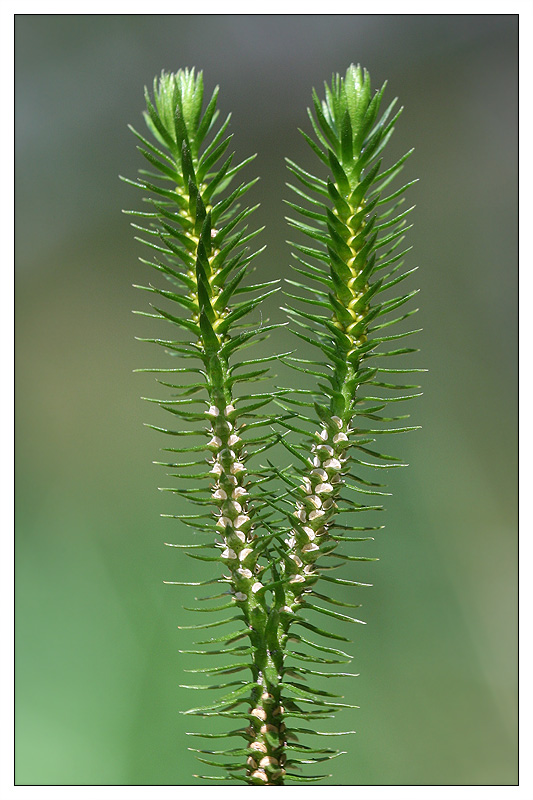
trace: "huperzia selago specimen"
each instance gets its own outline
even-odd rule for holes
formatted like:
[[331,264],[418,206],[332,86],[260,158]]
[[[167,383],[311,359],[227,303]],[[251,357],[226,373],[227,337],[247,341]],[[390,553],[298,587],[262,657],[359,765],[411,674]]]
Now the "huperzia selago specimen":
[[[184,429],[152,427],[174,438],[178,446],[163,448],[173,460],[162,463],[180,483],[169,491],[194,503],[197,513],[174,516],[202,537],[191,545],[170,545],[187,551],[190,556],[214,563],[215,577],[204,581],[167,581],[188,586],[215,585],[214,606],[197,609],[223,615],[189,628],[208,631],[194,652],[203,659],[195,672],[214,677],[216,684],[193,688],[222,690],[215,702],[185,713],[230,718],[234,727],[223,734],[206,731],[195,736],[232,741],[227,749],[197,749],[199,761],[222,768],[222,775],[203,776],[255,785],[284,785],[287,781],[312,782],[331,776],[306,773],[302,766],[324,762],[340,754],[312,737],[342,735],[315,731],[315,721],[332,716],[339,708],[356,708],[322,687],[328,678],[352,674],[331,670],[351,659],[337,644],[349,639],[316,624],[317,615],[352,623],[361,621],[337,610],[360,605],[334,597],[335,586],[363,587],[369,584],[331,574],[339,565],[375,560],[346,550],[369,540],[376,526],[357,523],[362,512],[379,509],[383,485],[368,478],[368,468],[383,470],[403,466],[399,460],[376,451],[373,444],[377,435],[414,430],[410,427],[368,426],[405,419],[401,416],[383,417],[380,412],[390,401],[411,399],[417,386],[396,384],[397,375],[421,370],[379,366],[382,358],[414,352],[412,348],[387,349],[413,331],[389,334],[387,329],[415,312],[403,308],[417,291],[390,298],[389,291],[414,271],[402,271],[407,210],[401,210],[405,192],[414,181],[389,190],[411,152],[383,170],[381,157],[401,110],[393,113],[395,101],[379,116],[384,87],[373,95],[367,71],[350,65],[345,77],[334,76],[322,102],[313,92],[314,113],[309,111],[314,137],[302,133],[320,162],[315,176],[288,159],[297,201],[289,204],[299,217],[288,222],[311,243],[293,243],[298,281],[288,280],[288,295],[299,304],[286,308],[296,337],[318,351],[316,358],[298,358],[290,352],[246,360],[244,350],[284,323],[269,324],[248,314],[278,288],[277,281],[248,282],[251,262],[261,250],[250,252],[246,245],[261,232],[246,226],[255,208],[243,206],[241,201],[256,180],[236,181],[252,158],[235,165],[230,154],[229,116],[220,125],[216,91],[204,105],[202,73],[187,69],[155,79],[152,99],[147,91],[145,117],[152,141],[133,130],[150,167],[134,182],[146,195],[147,211],[139,212],[141,240],[152,249],[151,260],[140,259],[168,280],[165,288],[150,284],[142,288],[156,295],[150,316],[170,322],[170,339],[144,339],[162,345],[180,366],[141,371],[164,373],[156,382],[173,390],[166,399],[145,398],[162,405]],[[315,388],[280,387],[274,392],[254,392],[252,385],[269,373],[268,362],[281,361],[317,381]],[[289,451],[291,464],[282,467],[271,460],[281,446]],[[231,662],[212,667],[207,654],[229,657]],[[231,632],[212,636],[210,631],[231,623]]]

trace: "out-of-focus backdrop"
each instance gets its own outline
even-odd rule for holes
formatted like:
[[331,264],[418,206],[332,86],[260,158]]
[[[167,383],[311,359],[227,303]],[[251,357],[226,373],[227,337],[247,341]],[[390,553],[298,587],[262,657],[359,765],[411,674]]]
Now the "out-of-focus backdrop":
[[[208,91],[221,84],[220,109],[233,112],[234,145],[239,157],[259,153],[247,175],[262,175],[251,200],[262,203],[256,221],[267,226],[261,241],[269,246],[257,266],[269,278],[289,276],[290,254],[281,198],[288,197],[284,156],[312,165],[298,127],[306,128],[311,89],[355,61],[369,68],[375,87],[389,79],[388,98],[398,95],[405,108],[389,149],[389,161],[415,146],[403,175],[421,178],[409,197],[416,203],[410,265],[422,265],[410,287],[420,286],[417,345],[423,349],[409,363],[430,368],[423,378],[424,396],[412,405],[412,421],[423,429],[385,443],[412,466],[390,474],[385,528],[372,547],[380,562],[352,572],[375,584],[366,594],[353,649],[358,679],[344,688],[348,699],[361,707],[335,724],[358,731],[345,745],[350,754],[334,763],[334,784],[512,784],[516,782],[516,191],[517,17],[513,15],[172,15],[18,15],[16,22],[16,334],[17,340],[16,779],[19,784],[188,784],[198,769],[185,730],[204,730],[212,723],[179,715],[193,701],[177,684],[191,682],[181,669],[198,665],[197,657],[180,654],[187,593],[161,581],[202,574],[197,562],[182,563],[163,541],[188,541],[186,531],[157,515],[185,511],[181,505],[156,490],[164,481],[154,465],[163,442],[141,423],[161,421],[158,410],[138,398],[156,392],[152,376],[132,374],[134,367],[164,364],[165,355],[133,339],[163,332],[156,322],[131,315],[131,308],[147,309],[146,297],[130,286],[147,280],[124,208],[139,208],[140,196],[117,175],[134,176],[142,161],[126,123],[142,130],[143,88],[158,72],[191,65],[203,69]],[[284,319],[273,300],[269,308],[275,321]],[[294,379],[281,369],[280,383]]]

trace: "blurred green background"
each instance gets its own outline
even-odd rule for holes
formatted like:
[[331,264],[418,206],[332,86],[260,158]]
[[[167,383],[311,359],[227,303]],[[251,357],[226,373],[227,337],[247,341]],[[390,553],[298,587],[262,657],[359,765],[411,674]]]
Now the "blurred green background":
[[[16,779],[18,784],[191,784],[198,768],[184,730],[204,730],[212,723],[179,715],[193,701],[177,685],[188,680],[181,668],[199,664],[177,653],[186,640],[177,630],[190,595],[161,581],[202,574],[200,562],[184,562],[162,542],[189,540],[183,528],[157,515],[182,511],[181,505],[157,491],[162,477],[151,463],[164,443],[141,423],[160,421],[157,410],[138,399],[155,392],[152,376],[131,374],[134,367],[164,364],[166,356],[133,339],[157,333],[150,321],[130,314],[148,303],[131,285],[147,279],[123,208],[139,207],[140,196],[116,176],[134,177],[142,162],[126,123],[142,129],[143,89],[159,71],[194,65],[203,69],[208,90],[221,84],[220,109],[232,112],[237,156],[259,153],[248,174],[263,176],[250,199],[262,203],[256,222],[268,225],[261,242],[269,245],[258,266],[268,279],[288,275],[289,251],[281,197],[288,197],[283,156],[313,164],[296,127],[306,128],[310,91],[353,61],[368,67],[375,87],[389,79],[388,98],[398,95],[405,109],[388,152],[390,162],[414,145],[416,149],[403,174],[421,179],[409,197],[416,203],[410,265],[422,265],[412,286],[420,285],[417,345],[423,349],[410,362],[430,369],[423,379],[424,396],[411,409],[413,422],[424,429],[385,444],[412,465],[390,474],[385,530],[371,547],[381,562],[353,570],[353,577],[371,580],[353,647],[358,680],[344,687],[348,701],[361,705],[336,723],[359,732],[344,744],[351,754],[335,762],[334,784],[512,784],[516,782],[516,177],[517,16],[513,15],[172,15],[19,15],[16,20],[16,336],[17,340]],[[284,319],[275,302],[269,305],[274,320]]]

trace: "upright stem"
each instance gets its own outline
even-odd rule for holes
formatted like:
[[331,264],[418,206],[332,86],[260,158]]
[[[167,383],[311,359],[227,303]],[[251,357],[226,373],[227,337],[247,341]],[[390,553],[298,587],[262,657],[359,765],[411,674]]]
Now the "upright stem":
[[[238,414],[232,393],[228,360],[221,353],[226,337],[220,335],[218,352],[204,347],[203,361],[206,368],[210,406],[206,413],[211,425],[209,432],[213,436],[206,446],[213,454],[210,471],[215,480],[211,494],[218,516],[216,526],[223,538],[224,546],[221,557],[230,570],[230,584],[234,601],[243,613],[252,649],[251,669],[254,683],[249,711],[250,723],[245,732],[250,753],[246,761],[248,779],[254,785],[283,785],[284,737],[281,716],[280,685],[283,661],[280,644],[276,639],[276,610],[269,611],[260,591],[264,588],[259,576],[264,569],[258,563],[258,554],[254,546],[256,536],[250,514],[247,472],[243,459],[245,455],[244,444],[234,423]],[[215,285],[218,272],[215,268],[209,276],[213,314],[211,324],[215,334],[220,323],[228,312],[226,308],[218,309],[216,302],[222,291]],[[191,254],[195,262],[198,257],[199,237],[190,236],[196,243],[196,251]],[[199,289],[191,293],[191,298],[198,304]],[[209,268],[217,254],[215,250],[207,259]],[[190,269],[189,277],[197,279],[195,273]],[[200,319],[200,305],[195,321]],[[195,226],[195,220],[189,217],[190,224]]]
[[[316,581],[314,563],[330,539],[329,530],[338,510],[337,501],[344,483],[343,475],[347,461],[346,450],[353,441],[351,423],[355,411],[358,374],[360,367],[359,349],[366,340],[365,333],[355,333],[360,322],[368,313],[368,305],[361,306],[361,300],[370,287],[366,281],[361,284],[364,267],[357,267],[358,257],[365,243],[363,205],[354,210],[345,197],[347,211],[335,212],[348,233],[345,244],[351,252],[346,262],[351,275],[345,284],[351,296],[347,302],[337,295],[336,299],[346,307],[351,319],[346,321],[333,314],[333,323],[343,334],[342,340],[337,340],[332,384],[336,387],[336,395],[331,399],[329,420],[322,423],[322,429],[315,432],[311,448],[310,469],[299,488],[300,501],[296,503],[294,530],[290,533],[288,557],[285,562],[286,573],[292,575],[286,592],[283,613],[283,649],[288,637],[288,631],[296,610],[305,602],[305,595]],[[356,181],[347,196],[358,186]]]

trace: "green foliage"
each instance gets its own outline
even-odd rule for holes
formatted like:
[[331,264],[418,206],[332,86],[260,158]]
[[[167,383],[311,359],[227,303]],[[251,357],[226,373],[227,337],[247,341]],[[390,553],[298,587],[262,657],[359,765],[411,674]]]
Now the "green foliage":
[[[382,509],[383,485],[368,478],[368,468],[389,469],[406,465],[372,447],[376,435],[413,430],[413,426],[387,427],[407,417],[381,415],[387,403],[412,399],[418,386],[394,383],[395,376],[419,370],[375,366],[374,358],[408,354],[415,350],[388,344],[414,333],[385,331],[415,313],[402,308],[417,292],[390,296],[390,290],[414,271],[402,272],[407,210],[402,209],[405,193],[414,181],[384,192],[403,167],[409,153],[384,170],[381,157],[400,113],[394,102],[379,116],[384,87],[372,95],[368,72],[352,65],[343,78],[335,74],[322,102],[313,91],[312,136],[301,132],[320,162],[317,176],[287,160],[296,182],[289,223],[304,240],[293,244],[297,280],[287,280],[288,313],[294,336],[315,349],[317,356],[303,359],[289,353],[244,360],[242,350],[278,327],[247,316],[277,288],[275,282],[249,283],[250,264],[259,252],[246,247],[262,230],[248,230],[248,218],[257,209],[240,203],[255,181],[235,182],[251,158],[233,166],[227,118],[219,124],[218,88],[204,105],[202,72],[184,70],[155,79],[152,99],[146,91],[146,122],[156,145],[134,130],[149,167],[133,184],[143,190],[148,211],[136,212],[141,241],[152,250],[151,260],[140,259],[167,279],[166,289],[150,283],[140,288],[157,296],[149,316],[166,320],[172,327],[172,339],[144,339],[162,346],[181,366],[155,370],[159,384],[174,391],[165,399],[144,398],[171,413],[178,429],[149,426],[176,437],[181,446],[164,448],[175,460],[162,462],[178,485],[163,489],[189,500],[198,512],[179,519],[203,539],[186,546],[174,544],[192,558],[214,563],[212,580],[170,584],[216,587],[196,611],[216,615],[187,628],[202,631],[233,623],[230,632],[197,642],[207,648],[191,651],[207,658],[194,672],[214,677],[216,683],[185,688],[221,690],[217,699],[185,713],[233,718],[237,727],[225,734],[199,733],[207,739],[241,737],[242,745],[196,751],[201,762],[224,769],[215,780],[239,780],[251,785],[282,785],[286,782],[314,782],[330,775],[302,773],[302,765],[318,765],[340,755],[339,750],[299,742],[322,720],[349,706],[323,686],[326,678],[352,676],[350,672],[331,672],[331,666],[350,662],[351,656],[331,644],[350,640],[329,629],[328,618],[358,625],[363,621],[340,610],[360,607],[332,595],[335,586],[366,587],[361,581],[337,577],[334,570],[351,562],[376,560],[349,547],[364,545],[380,526],[354,524],[352,515]],[[264,378],[276,358],[315,380],[312,388],[280,387],[275,393],[254,392],[250,384]],[[290,453],[292,465],[278,468],[266,452],[278,443]],[[212,667],[208,655],[228,656],[230,663]]]

